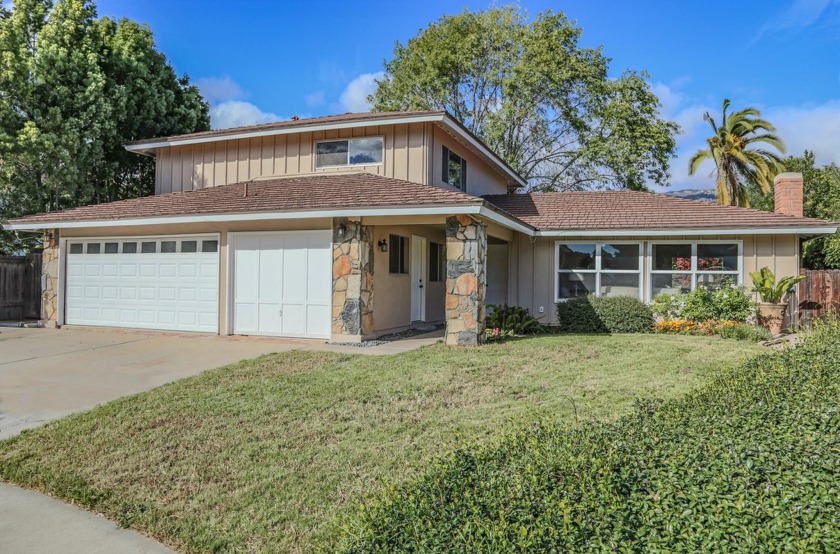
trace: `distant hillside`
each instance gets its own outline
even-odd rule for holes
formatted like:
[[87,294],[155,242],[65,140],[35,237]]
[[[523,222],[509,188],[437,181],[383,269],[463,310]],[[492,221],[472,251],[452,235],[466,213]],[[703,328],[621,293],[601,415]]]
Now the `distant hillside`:
[[716,194],[714,189],[686,189],[682,190],[678,190],[662,191],[666,195],[682,198],[712,202],[716,202]]

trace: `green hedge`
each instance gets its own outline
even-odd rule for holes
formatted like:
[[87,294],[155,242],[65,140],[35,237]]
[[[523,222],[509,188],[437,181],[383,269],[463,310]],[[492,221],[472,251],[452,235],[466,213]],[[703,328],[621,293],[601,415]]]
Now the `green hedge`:
[[799,347],[763,355],[737,369],[724,371],[704,388],[675,401],[640,401],[634,413],[611,424],[586,424],[571,429],[552,421],[537,420],[492,442],[461,449],[434,464],[420,480],[393,490],[362,510],[349,523],[341,546],[345,552],[567,552],[590,551],[650,552],[835,552],[840,542],[840,326],[833,323],[819,329]]
[[573,298],[557,303],[556,308],[559,331],[567,333],[640,333],[649,332],[654,322],[653,315],[650,307],[636,298],[623,296],[611,297],[597,297],[593,295]]

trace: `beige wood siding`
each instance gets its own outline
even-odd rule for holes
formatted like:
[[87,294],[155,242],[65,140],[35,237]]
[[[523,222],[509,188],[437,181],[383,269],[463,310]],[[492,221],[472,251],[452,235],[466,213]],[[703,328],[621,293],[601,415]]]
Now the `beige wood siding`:
[[[426,123],[386,125],[283,135],[163,148],[158,150],[156,169],[156,194],[162,194],[192,190],[275,176],[303,175],[318,172],[364,171],[384,176],[422,183],[428,182],[428,166],[426,159]],[[384,140],[383,164],[315,169],[314,144],[322,140],[382,136]]]
[[482,159],[474,154],[464,145],[438,126],[432,126],[432,132],[430,136],[429,147],[431,164],[431,177],[429,184],[438,186],[449,187],[443,180],[442,175],[443,169],[442,150],[444,146],[467,161],[467,181],[466,192],[478,196],[492,194],[507,194],[507,181],[505,177]]
[[509,256],[509,301],[513,304],[527,307],[533,314],[539,315],[542,307],[545,317],[542,321],[548,324],[556,324],[556,316],[554,311],[556,270],[555,245],[558,240],[603,242],[614,241],[640,241],[644,242],[645,264],[643,275],[643,287],[647,291],[649,252],[649,243],[665,240],[683,240],[687,242],[710,240],[742,240],[743,276],[745,284],[749,284],[749,273],[768,266],[778,277],[799,274],[799,238],[795,235],[712,236],[696,237],[680,235],[665,237],[636,236],[632,237],[564,237],[560,239],[552,237],[540,237],[533,243],[529,237],[517,233]]

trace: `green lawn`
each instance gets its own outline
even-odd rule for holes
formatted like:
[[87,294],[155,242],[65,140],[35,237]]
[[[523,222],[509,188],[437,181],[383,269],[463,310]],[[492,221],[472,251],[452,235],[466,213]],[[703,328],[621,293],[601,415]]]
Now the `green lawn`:
[[0,444],[0,478],[45,491],[93,509],[182,551],[309,551],[329,543],[347,509],[388,484],[402,482],[422,467],[424,461],[463,442],[480,439],[522,415],[541,410],[566,421],[613,418],[627,411],[636,396],[676,396],[697,385],[720,367],[733,365],[759,350],[756,345],[717,338],[656,335],[616,335],[612,336],[545,336],[472,349],[453,349],[438,345],[395,356],[375,357],[297,352],[268,356],[214,370],[59,421]]

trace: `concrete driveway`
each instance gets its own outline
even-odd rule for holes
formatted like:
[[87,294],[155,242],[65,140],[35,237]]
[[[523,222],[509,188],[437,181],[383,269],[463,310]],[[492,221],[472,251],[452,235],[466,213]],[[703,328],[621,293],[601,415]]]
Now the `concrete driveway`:
[[323,345],[323,341],[289,340],[91,329],[38,329],[0,328],[0,439],[7,438],[23,430],[72,413],[88,409],[119,397],[144,391],[181,378],[197,374],[205,370],[269,353],[301,349],[314,349]]

